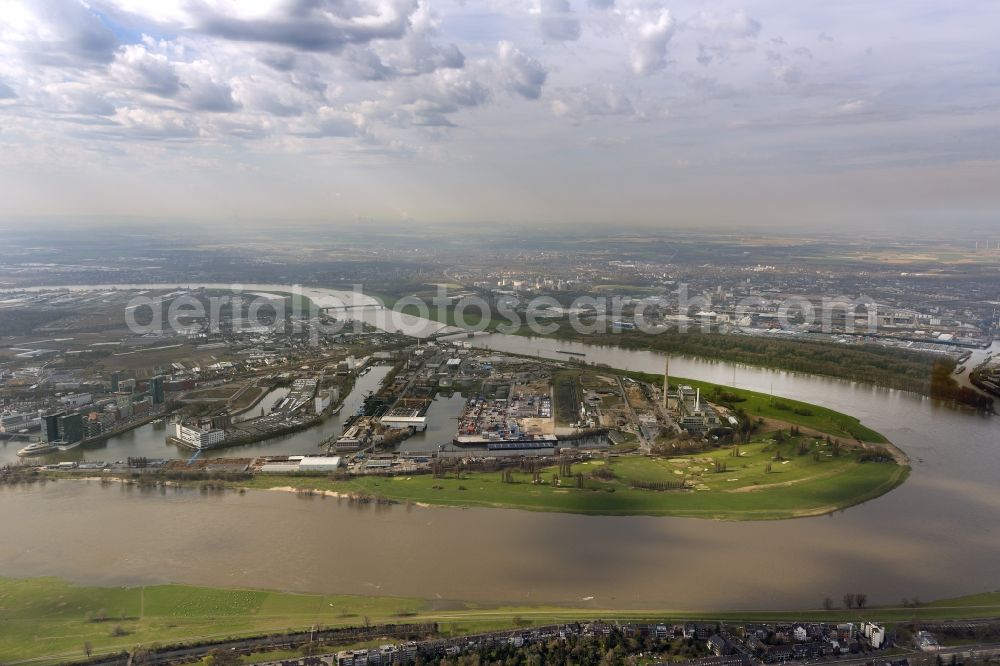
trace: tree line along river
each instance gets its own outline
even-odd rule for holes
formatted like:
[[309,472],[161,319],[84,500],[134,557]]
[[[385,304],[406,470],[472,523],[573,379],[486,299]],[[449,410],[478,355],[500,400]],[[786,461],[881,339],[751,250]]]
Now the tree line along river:
[[[275,492],[205,494],[192,490],[142,490],[68,481],[0,491],[0,575],[55,575],[81,582],[115,584],[171,581],[197,584],[482,601],[557,602],[579,606],[687,609],[816,607],[824,596],[865,591],[873,604],[895,604],[905,597],[938,598],[1000,588],[1000,492],[1000,427],[995,418],[959,411],[914,394],[837,380],[674,356],[671,374],[791,397],[852,414],[902,448],[912,459],[913,473],[901,487],[877,499],[829,516],[772,522],[734,523],[682,518],[598,517],[507,510],[353,506],[348,501]],[[586,362],[658,373],[664,361],[660,354],[490,333],[470,339],[476,347],[563,359],[556,349],[580,352]],[[307,452],[340,425],[333,418],[317,429],[258,445],[245,454]],[[130,455],[149,455],[140,430],[108,441],[107,449],[84,453],[89,459],[118,459]],[[360,400],[368,381],[377,385],[381,375],[374,371],[363,377],[348,400]],[[357,309],[366,320],[375,320],[376,307]],[[159,457],[166,448],[159,434]]]

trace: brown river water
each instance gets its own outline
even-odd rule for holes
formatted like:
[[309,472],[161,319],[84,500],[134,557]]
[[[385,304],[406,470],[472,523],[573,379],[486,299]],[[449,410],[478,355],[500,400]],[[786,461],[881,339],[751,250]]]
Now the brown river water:
[[[866,592],[871,604],[893,604],[915,595],[925,600],[1000,589],[1000,420],[950,409],[917,395],[842,381],[694,359],[673,358],[672,374],[759,390],[812,402],[853,414],[900,446],[913,460],[913,473],[903,486],[875,500],[829,516],[782,521],[735,523],[683,518],[597,517],[509,510],[355,506],[335,498],[303,497],[278,491],[212,494],[176,489],[142,490],[81,480],[0,490],[0,576],[52,575],[90,584],[184,583],[489,602],[562,603],[599,608],[729,609],[817,607],[827,594],[837,600],[844,592]],[[475,346],[566,359],[556,349],[583,351],[586,361],[659,373],[662,355],[509,336],[489,335],[472,339]],[[161,434],[142,436],[131,433],[84,457],[110,461],[154,447],[167,456]],[[275,452],[305,451],[321,434],[299,433],[301,439],[274,443]],[[248,455],[270,450],[261,445]]]

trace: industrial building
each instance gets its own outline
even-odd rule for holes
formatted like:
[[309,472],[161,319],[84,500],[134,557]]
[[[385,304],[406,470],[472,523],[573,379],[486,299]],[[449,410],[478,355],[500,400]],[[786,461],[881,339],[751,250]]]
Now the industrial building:
[[284,474],[304,472],[334,472],[341,466],[341,458],[337,456],[307,456],[295,455],[281,458],[267,458],[260,462],[256,471],[263,473],[273,473]]
[[426,417],[421,414],[422,409],[406,407],[398,407],[393,409],[388,413],[380,418],[380,423],[385,426],[396,429],[400,429],[411,428],[415,431],[423,431],[427,428]]

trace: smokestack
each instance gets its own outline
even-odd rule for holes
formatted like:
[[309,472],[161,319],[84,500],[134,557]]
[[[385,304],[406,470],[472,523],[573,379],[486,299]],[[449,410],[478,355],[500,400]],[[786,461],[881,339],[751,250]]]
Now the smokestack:
[[700,412],[700,388],[696,388],[696,400],[695,411],[696,413]]
[[662,401],[664,410],[668,408],[668,401],[669,379],[669,357],[666,357],[665,361],[664,378]]

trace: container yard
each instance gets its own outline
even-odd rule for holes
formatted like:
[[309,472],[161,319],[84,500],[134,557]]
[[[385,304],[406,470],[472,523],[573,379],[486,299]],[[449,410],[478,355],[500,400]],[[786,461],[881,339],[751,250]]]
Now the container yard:
[[555,441],[551,396],[519,392],[508,398],[501,397],[490,399],[480,395],[469,400],[461,417],[454,444],[471,445],[507,442]]

